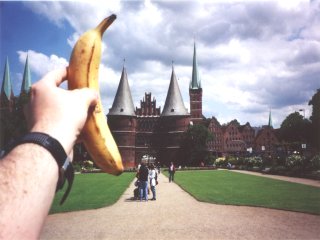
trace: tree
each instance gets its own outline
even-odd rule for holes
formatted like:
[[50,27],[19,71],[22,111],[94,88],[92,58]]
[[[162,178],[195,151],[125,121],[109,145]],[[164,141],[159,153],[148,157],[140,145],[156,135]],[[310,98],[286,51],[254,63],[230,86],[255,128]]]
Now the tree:
[[304,117],[297,112],[293,113],[289,114],[286,118],[282,123],[280,127],[280,137],[282,141],[295,145],[297,145],[300,150],[301,144],[302,143],[309,143],[311,142],[310,131],[311,124],[309,120],[302,118]]
[[313,145],[317,152],[320,152],[320,89],[317,89],[317,91],[313,96],[311,100],[309,101],[309,105],[312,105],[312,114],[310,118],[312,124],[311,126],[313,134],[313,137],[312,141]]
[[184,165],[191,166],[199,166],[201,162],[206,163],[205,161],[208,159],[207,142],[211,140],[212,140],[213,136],[212,135],[205,126],[204,126],[200,124],[198,125],[194,125],[189,127],[189,128],[185,133],[183,139],[180,156],[180,163]]

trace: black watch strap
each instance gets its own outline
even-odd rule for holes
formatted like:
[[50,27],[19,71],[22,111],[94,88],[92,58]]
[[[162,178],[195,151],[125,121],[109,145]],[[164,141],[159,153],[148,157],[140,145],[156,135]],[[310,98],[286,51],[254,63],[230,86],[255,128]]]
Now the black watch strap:
[[64,149],[60,143],[60,142],[53,138],[49,135],[44,133],[36,132],[32,132],[25,135],[17,141],[18,144],[29,143],[34,143],[40,145],[49,151],[55,159],[60,169],[62,167],[64,163],[67,158],[67,155]]
[[30,132],[19,139],[10,143],[5,150],[5,154],[9,153],[12,149],[18,145],[26,143],[32,143],[37,144],[43,147],[50,152],[56,161],[58,165],[59,169],[59,177],[57,185],[56,191],[62,189],[67,178],[68,186],[60,202],[61,205],[66,199],[71,189],[73,183],[74,177],[74,170],[72,164],[69,159],[64,149],[58,140],[45,133],[37,132]]

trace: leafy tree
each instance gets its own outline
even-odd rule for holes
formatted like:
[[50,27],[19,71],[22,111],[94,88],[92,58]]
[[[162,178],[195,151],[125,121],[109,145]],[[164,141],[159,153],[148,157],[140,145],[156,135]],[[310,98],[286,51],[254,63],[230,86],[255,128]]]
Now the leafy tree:
[[184,165],[191,166],[199,166],[201,162],[207,164],[206,161],[210,159],[208,156],[207,146],[207,142],[213,139],[212,135],[205,126],[204,126],[200,124],[198,125],[190,126],[188,130],[185,133],[183,139],[180,157],[180,163]]
[[230,124],[234,124],[239,127],[240,125],[240,124],[237,119],[235,119],[231,121]]
[[299,147],[301,143],[310,143],[310,128],[311,124],[309,120],[302,118],[304,117],[297,112],[293,113],[289,114],[286,118],[282,123],[280,127],[280,136],[282,140],[283,141],[289,143],[295,143],[299,145]]
[[320,89],[317,89],[317,91],[313,96],[311,100],[309,101],[309,105],[312,105],[312,114],[310,118],[310,119],[312,123],[313,140],[312,138],[313,145],[318,152],[320,152]]

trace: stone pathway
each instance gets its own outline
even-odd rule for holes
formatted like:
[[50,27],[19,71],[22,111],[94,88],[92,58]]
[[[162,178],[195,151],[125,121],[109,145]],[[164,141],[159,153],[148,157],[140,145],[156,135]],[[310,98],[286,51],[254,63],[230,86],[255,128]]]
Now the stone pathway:
[[174,183],[170,183],[164,175],[160,174],[157,189],[157,201],[140,202],[131,200],[134,187],[133,182],[114,206],[99,209],[50,215],[47,219],[40,239],[157,239],[260,239],[320,239],[320,216],[293,212],[251,207],[220,205],[198,202]]

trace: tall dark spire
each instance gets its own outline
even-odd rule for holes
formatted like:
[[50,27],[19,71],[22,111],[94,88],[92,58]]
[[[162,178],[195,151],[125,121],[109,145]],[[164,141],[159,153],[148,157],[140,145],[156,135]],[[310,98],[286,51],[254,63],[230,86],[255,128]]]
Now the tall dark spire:
[[119,84],[115,98],[112,107],[109,111],[108,115],[132,116],[135,116],[134,106],[128,81],[127,75],[125,67],[123,67],[121,78]]
[[29,67],[28,58],[28,54],[26,59],[24,72],[23,79],[21,87],[21,93],[25,93],[28,94],[30,90],[31,86],[31,76]]
[[189,88],[190,106],[190,108],[191,122],[195,124],[201,123],[203,122],[202,107],[202,90],[201,83],[199,75],[197,60],[196,48],[196,44],[194,41],[193,65],[192,72],[192,77]]
[[268,126],[272,128],[273,126],[272,122],[271,109],[270,109],[269,113],[269,117]]
[[172,65],[172,70],[171,79],[166,99],[164,107],[161,116],[184,116],[189,115],[187,110],[184,105],[181,93],[178,84],[174,70],[174,68]]
[[3,78],[3,80],[1,90],[1,97],[2,97],[6,98],[6,100],[11,100],[13,97],[14,96],[12,86],[10,75],[9,62],[8,58],[7,56],[5,67]]
[[201,83],[199,75],[197,60],[196,49],[196,44],[194,41],[194,48],[193,61],[192,78],[192,79],[190,83],[190,89],[200,89],[201,87]]

